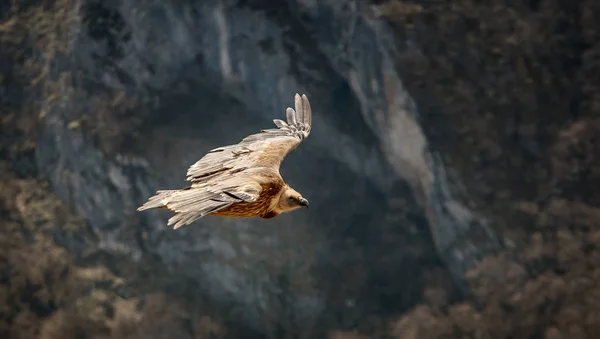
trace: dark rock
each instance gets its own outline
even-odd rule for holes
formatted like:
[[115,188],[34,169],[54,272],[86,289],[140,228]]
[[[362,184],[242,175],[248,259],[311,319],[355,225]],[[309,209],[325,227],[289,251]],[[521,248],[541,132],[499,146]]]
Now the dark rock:
[[[84,3],[68,30],[77,32],[67,53],[57,54],[44,81],[54,85],[56,101],[41,101],[45,115],[36,148],[37,168],[74,212],[87,221],[93,241],[82,245],[58,232],[54,237],[84,261],[105,263],[129,280],[139,279],[141,271],[151,275],[143,282],[155,288],[188,289],[233,309],[231,314],[264,331],[284,326],[289,331],[313,331],[311,324],[327,321],[351,328],[364,314],[404,310],[420,299],[419,271],[443,263],[464,290],[463,273],[485,254],[500,248],[486,221],[456,199],[453,192],[462,185],[448,177],[442,159],[431,148],[423,131],[426,126],[394,67],[395,37],[383,20],[374,16],[369,7],[350,1],[231,1],[125,2],[91,0]],[[314,110],[312,136],[287,158],[281,169],[285,179],[311,200],[311,210],[281,216],[271,221],[206,218],[176,232],[166,227],[167,211],[136,212],[136,208],[158,189],[182,187],[187,167],[213,147],[237,142],[246,135],[271,125],[271,119],[281,117],[296,93],[307,93]]]

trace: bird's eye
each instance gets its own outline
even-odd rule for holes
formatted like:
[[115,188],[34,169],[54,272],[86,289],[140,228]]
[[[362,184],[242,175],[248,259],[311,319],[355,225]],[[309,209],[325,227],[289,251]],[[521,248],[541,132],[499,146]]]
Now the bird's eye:
[[294,197],[290,197],[288,198],[290,202],[294,201],[295,200]]

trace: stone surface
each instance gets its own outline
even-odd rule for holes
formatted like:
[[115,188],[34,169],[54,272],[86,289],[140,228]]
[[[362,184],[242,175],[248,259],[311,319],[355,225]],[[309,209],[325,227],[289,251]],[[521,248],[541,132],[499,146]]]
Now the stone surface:
[[[262,331],[288,322],[297,332],[316,322],[331,321],[350,328],[366,313],[404,310],[419,300],[422,290],[417,278],[423,269],[444,265],[454,278],[456,286],[464,290],[463,273],[480,258],[501,247],[487,221],[465,206],[455,195],[461,180],[449,178],[442,159],[429,143],[417,104],[406,90],[394,62],[399,47],[390,26],[367,5],[351,1],[90,1],[61,8],[59,44],[65,48],[49,55],[48,48],[57,48],[42,38],[35,46],[48,67],[42,69],[41,123],[35,149],[36,170],[86,224],[87,241],[81,241],[57,232],[55,238],[83,262],[104,263],[127,280],[138,281],[143,266],[148,288],[175,290],[186,287],[232,310],[232,314]],[[158,189],[182,187],[187,167],[213,147],[237,142],[246,135],[270,126],[272,118],[280,118],[296,92],[308,94],[314,110],[314,125],[310,138],[287,158],[282,167],[283,177],[311,201],[311,208],[268,221],[207,218],[175,232],[165,226],[169,212],[134,210]],[[130,283],[130,294],[138,288]]]

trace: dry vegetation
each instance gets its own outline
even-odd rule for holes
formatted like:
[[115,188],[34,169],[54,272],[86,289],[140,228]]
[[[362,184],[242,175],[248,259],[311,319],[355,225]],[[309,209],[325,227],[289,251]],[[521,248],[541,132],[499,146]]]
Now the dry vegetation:
[[378,2],[376,10],[390,21],[403,41],[410,40],[415,44],[400,50],[397,67],[411,92],[419,103],[423,120],[428,122],[428,133],[434,147],[443,151],[449,164],[458,170],[470,194],[477,202],[471,202],[472,207],[492,216],[507,245],[506,253],[486,258],[467,275],[471,296],[458,304],[421,304],[392,323],[389,330],[373,337],[416,338],[537,338],[548,339],[571,338],[594,338],[600,330],[600,197],[596,189],[600,179],[600,122],[597,117],[600,112],[600,26],[600,8],[595,1],[568,2],[544,1],[477,1],[429,2],[391,0]]
[[3,231],[0,237],[0,338],[24,339],[81,338],[82,334],[87,338],[162,338],[161,331],[176,333],[183,328],[182,323],[191,320],[195,325],[192,333],[183,333],[178,337],[219,338],[225,334],[218,323],[211,318],[190,312],[185,306],[171,300],[166,300],[163,294],[155,293],[133,298],[123,298],[114,291],[124,282],[103,267],[84,267],[76,264],[71,253],[55,243],[52,236],[58,227],[74,232],[83,228],[82,221],[71,216],[70,212],[50,190],[45,182],[34,179],[19,179],[13,176],[7,162],[0,162],[0,212],[4,217],[0,225]]
[[[40,121],[53,111],[60,110],[62,119],[66,120],[70,129],[81,129],[87,137],[93,139],[106,155],[112,155],[133,137],[137,137],[137,128],[142,121],[138,115],[130,114],[132,109],[140,105],[138,98],[121,90],[108,89],[93,78],[89,71],[79,69],[73,59],[71,51],[79,33],[86,30],[87,22],[82,14],[89,9],[79,0],[40,0],[29,3],[17,0],[11,0],[10,9],[0,21],[0,43],[15,64],[12,75],[4,74],[2,78],[6,77],[24,88],[23,94],[29,97],[29,104],[19,107],[19,114],[14,111],[5,112],[5,118],[10,116],[17,121],[17,125],[23,132],[30,134],[38,132]],[[88,83],[96,87],[92,94],[80,85]]]
[[[89,267],[78,265],[72,253],[56,244],[54,237],[58,232],[73,236],[85,230],[85,223],[80,219],[72,216],[69,210],[52,191],[46,181],[20,175],[14,172],[14,164],[4,160],[0,160],[0,242],[0,337],[15,339],[123,338],[160,338],[169,337],[165,333],[181,338],[211,339],[224,337],[226,333],[219,322],[198,312],[199,305],[187,306],[179,301],[167,298],[163,293],[155,292],[129,298],[122,297],[117,292],[124,282],[104,267]],[[18,159],[28,152],[31,141],[25,137],[12,144],[0,144],[0,154],[9,158]],[[0,125],[2,131],[17,130],[13,120],[4,120]],[[186,327],[187,323],[193,324],[191,330]]]
[[16,120],[16,126],[23,132],[27,134],[34,133],[38,128],[39,119],[43,118],[51,108],[58,104],[58,100],[70,90],[66,85],[70,73],[52,70],[53,64],[56,58],[69,52],[79,24],[79,10],[80,4],[79,0],[41,1],[34,5],[23,4],[19,1],[13,0],[7,12],[0,22],[0,43],[14,65],[10,74],[3,75],[12,82],[11,86],[23,86],[23,94],[27,92],[33,93],[27,99],[34,98],[38,92],[42,100],[31,100],[29,105],[21,105],[18,112],[13,111],[3,112],[3,119],[9,118]]
[[[0,56],[11,63],[0,76],[0,216],[0,337],[13,339],[92,338],[160,338],[169,337],[206,339],[224,337],[226,333],[220,323],[197,312],[198,304],[192,309],[178,301],[169,299],[162,293],[151,292],[134,297],[125,298],[116,293],[124,282],[104,267],[87,267],[77,263],[73,253],[56,244],[56,235],[74,236],[85,231],[85,223],[72,215],[70,211],[52,191],[47,182],[36,177],[33,153],[39,124],[67,95],[80,95],[72,86],[73,71],[53,69],[56,59],[68,54],[79,24],[80,1],[59,0],[55,1],[41,1],[21,7],[14,0],[7,12],[0,12]],[[93,95],[85,112],[74,112],[69,128],[83,128],[86,121],[92,134],[102,128],[112,131],[103,135],[112,140],[122,130],[109,128],[119,119],[118,114],[131,106],[131,101],[121,93]]]

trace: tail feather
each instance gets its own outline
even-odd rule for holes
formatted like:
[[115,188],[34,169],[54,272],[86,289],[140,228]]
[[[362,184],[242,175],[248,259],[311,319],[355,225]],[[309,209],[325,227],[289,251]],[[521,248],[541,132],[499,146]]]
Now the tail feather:
[[137,211],[142,211],[154,208],[165,208],[172,195],[179,190],[160,190],[156,192],[156,194],[148,199],[148,201],[141,206],[137,208]]
[[226,207],[240,200],[221,193],[211,191],[207,189],[194,187],[190,187],[180,190],[158,190],[155,195],[149,198],[148,201],[136,210],[142,211],[154,208],[166,208],[176,213],[168,220],[168,226],[174,225],[174,230],[184,225],[188,225],[200,218]]

